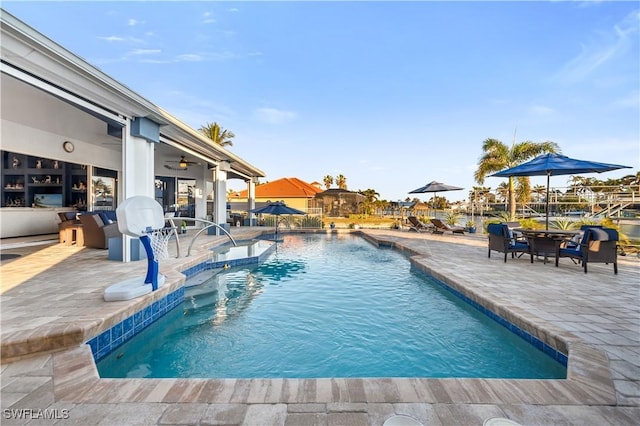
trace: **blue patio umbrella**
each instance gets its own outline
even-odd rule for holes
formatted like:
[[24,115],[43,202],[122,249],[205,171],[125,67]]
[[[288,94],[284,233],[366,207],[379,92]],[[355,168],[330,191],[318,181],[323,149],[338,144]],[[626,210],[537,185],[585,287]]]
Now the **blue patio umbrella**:
[[306,213],[300,210],[293,208],[289,207],[282,201],[278,201],[276,202],[271,202],[265,206],[251,210],[251,213],[258,214],[270,214],[276,216],[275,233],[275,239],[277,240],[278,229],[279,215],[305,215]]
[[531,176],[547,176],[547,184],[545,208],[546,214],[545,229],[548,229],[549,217],[549,187],[551,175],[569,175],[589,173],[600,173],[625,168],[632,168],[629,166],[574,159],[560,154],[547,153],[539,156],[529,161],[514,167],[495,173],[489,176],[502,177]]

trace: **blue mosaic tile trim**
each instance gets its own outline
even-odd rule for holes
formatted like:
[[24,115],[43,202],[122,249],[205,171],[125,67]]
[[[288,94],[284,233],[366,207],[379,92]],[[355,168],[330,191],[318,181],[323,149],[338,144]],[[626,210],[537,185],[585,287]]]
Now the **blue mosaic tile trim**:
[[420,270],[420,272],[426,275],[436,283],[445,289],[466,302],[485,315],[497,322],[535,347],[566,367],[568,364],[568,359],[567,355],[552,347],[526,331],[511,323],[507,320],[476,302],[443,282],[430,275],[424,271]]
[[221,261],[213,261],[209,260],[181,271],[181,273],[185,275],[187,280],[192,277],[202,272],[209,270],[222,268],[226,266],[232,267],[237,266],[242,266],[246,265],[259,263],[261,261],[259,256],[254,257],[244,258]]
[[[95,361],[99,361],[111,352],[177,306],[184,302],[185,286],[175,291],[110,328],[87,342],[91,348]],[[187,279],[203,271],[222,268],[227,265],[232,267],[260,263],[275,249],[275,244],[258,256],[224,261],[206,261],[182,271]]]
[[264,250],[261,254],[257,256],[217,261],[209,260],[198,264],[181,271],[186,277],[188,279],[202,272],[209,270],[222,268],[226,266],[233,267],[261,263],[275,250],[275,244]]
[[182,287],[146,307],[142,310],[127,318],[87,342],[91,348],[93,356],[96,362],[100,360],[164,315],[176,307],[182,304],[184,300],[185,288]]

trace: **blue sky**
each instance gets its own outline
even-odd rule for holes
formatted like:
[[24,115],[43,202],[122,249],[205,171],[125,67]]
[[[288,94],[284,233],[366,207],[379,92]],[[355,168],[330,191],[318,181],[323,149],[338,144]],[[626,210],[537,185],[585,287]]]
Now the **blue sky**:
[[[462,191],[445,193],[449,200],[464,199],[475,184],[473,177],[485,138],[495,138],[509,144],[514,140],[555,141],[569,157],[626,165],[634,168],[592,176],[604,179],[637,173],[640,163],[640,8],[637,2],[360,2],[321,1],[237,2],[2,2],[4,9],[196,129],[214,120],[237,135],[230,150],[266,172],[268,181],[289,176],[320,183],[325,175],[345,175],[349,190],[373,188],[386,200],[405,199],[410,191],[434,180],[466,188]],[[504,180],[491,177],[483,185],[495,188]],[[564,186],[568,177],[553,177],[552,186]],[[231,188],[244,188],[240,181],[232,181]]]

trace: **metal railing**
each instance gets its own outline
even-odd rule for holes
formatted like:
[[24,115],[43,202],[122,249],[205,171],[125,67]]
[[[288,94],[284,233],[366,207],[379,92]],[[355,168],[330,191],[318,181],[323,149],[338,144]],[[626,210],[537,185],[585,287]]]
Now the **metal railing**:
[[[208,220],[196,218],[180,217],[179,220],[184,221],[188,221],[199,222],[205,224],[204,228],[199,229],[197,233],[193,237],[187,249],[186,257],[190,257],[190,252],[196,240],[202,233],[208,229],[213,227],[217,228],[227,235],[234,246],[238,246],[235,240],[229,232],[220,225]],[[177,257],[180,257],[180,248],[179,233],[176,233]],[[174,218],[166,218],[171,224],[171,226],[175,228]]]

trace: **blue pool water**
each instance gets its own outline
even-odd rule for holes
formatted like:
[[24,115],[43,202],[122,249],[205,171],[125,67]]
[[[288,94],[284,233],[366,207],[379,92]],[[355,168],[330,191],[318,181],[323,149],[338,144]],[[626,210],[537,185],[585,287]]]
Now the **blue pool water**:
[[379,249],[360,238],[346,235],[303,235],[287,235],[263,263],[231,268],[186,291],[183,309],[175,309],[99,362],[98,369],[102,377],[277,378],[360,377],[416,377],[565,378],[567,368],[507,329],[455,296],[432,278],[412,268],[406,257],[392,249]]

